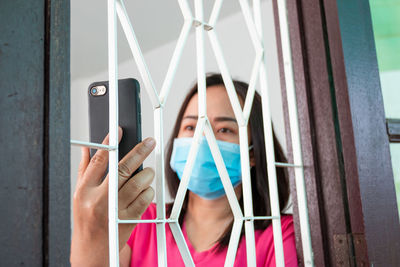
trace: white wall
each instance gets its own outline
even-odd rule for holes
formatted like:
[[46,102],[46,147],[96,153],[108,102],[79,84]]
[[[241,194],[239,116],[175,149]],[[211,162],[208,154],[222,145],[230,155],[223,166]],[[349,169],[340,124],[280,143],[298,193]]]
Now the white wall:
[[[230,69],[232,77],[249,82],[251,70],[255,55],[242,13],[238,13],[225,18],[218,23],[215,29],[217,33],[224,52],[225,59]],[[272,97],[271,104],[273,120],[278,137],[285,148],[284,127],[281,100],[279,75],[271,1],[262,1],[264,37],[266,52],[267,68],[269,75],[269,81]],[[164,140],[167,142],[176,118],[179,107],[186,93],[193,84],[196,78],[196,61],[194,32],[192,32],[185,47],[165,109],[164,118]],[[71,138],[77,140],[88,140],[87,91],[88,85],[95,81],[109,80],[105,70],[94,75],[71,80]],[[161,46],[145,54],[145,58],[154,81],[158,89],[161,87],[176,41]],[[142,111],[142,137],[153,136],[153,112],[145,88],[141,87]],[[142,87],[140,75],[132,58],[129,58],[119,64],[119,78],[133,77],[138,79]],[[72,146],[71,153],[71,188],[72,194],[75,187],[77,170],[80,156],[80,149]],[[208,38],[206,35],[206,72],[219,72]],[[152,154],[145,162],[144,166],[154,166],[154,159]],[[72,57],[72,61],[89,60],[91,58],[79,59]],[[125,37],[120,37],[119,42],[126,42]],[[105,57],[108,55],[100,55]]]

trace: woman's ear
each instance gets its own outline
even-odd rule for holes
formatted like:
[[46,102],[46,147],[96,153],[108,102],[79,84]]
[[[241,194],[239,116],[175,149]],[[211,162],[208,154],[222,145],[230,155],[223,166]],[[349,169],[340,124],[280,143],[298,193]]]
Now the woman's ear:
[[255,165],[254,149],[252,147],[249,152],[250,163],[250,167],[254,167]]

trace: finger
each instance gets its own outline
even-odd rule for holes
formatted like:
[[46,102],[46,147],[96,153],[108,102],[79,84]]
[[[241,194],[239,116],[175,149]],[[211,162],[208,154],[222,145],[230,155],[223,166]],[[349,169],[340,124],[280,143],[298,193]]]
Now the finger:
[[[95,186],[100,184],[101,183],[108,166],[108,156],[109,154],[107,150],[99,149],[98,149],[94,156],[91,158],[85,173],[84,178],[84,182],[89,185],[91,186]],[[109,134],[108,134],[103,141],[102,144],[107,145],[109,144]],[[119,127],[118,132],[118,138],[120,142],[120,140],[122,136],[122,129],[123,128]]]
[[154,197],[154,190],[152,187],[148,187],[148,188],[139,194],[137,198],[133,201],[121,215],[122,219],[140,219],[142,215],[151,203]]
[[119,197],[118,205],[120,209],[126,209],[129,205],[131,203],[137,198],[140,193],[149,188],[154,178],[154,171],[150,168],[145,168],[140,172],[126,182],[121,188],[118,193]]
[[90,160],[89,149],[90,148],[85,147],[81,147],[81,160],[78,169],[78,180],[80,180],[82,176],[83,176],[86,169],[88,165]]
[[132,174],[143,162],[150,153],[151,153],[155,146],[155,141],[152,137],[148,137],[143,141],[135,146],[120,162],[118,167],[119,169],[119,174],[118,189],[120,189],[123,184],[130,178]]

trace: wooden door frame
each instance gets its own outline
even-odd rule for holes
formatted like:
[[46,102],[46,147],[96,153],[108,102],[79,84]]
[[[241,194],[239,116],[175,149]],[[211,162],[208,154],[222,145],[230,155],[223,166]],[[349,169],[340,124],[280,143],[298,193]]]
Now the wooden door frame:
[[0,193],[0,210],[2,221],[0,228],[1,266],[69,266],[69,255],[71,235],[70,203],[70,2],[66,0],[40,0],[24,1],[15,1],[0,1],[0,129],[0,146],[2,150],[0,156],[1,182]]
[[[288,1],[288,11],[300,123],[302,147],[313,249],[316,266],[395,266],[400,263],[400,231],[390,154],[376,56],[369,6],[368,1],[322,0]],[[296,211],[294,215],[299,260],[302,264],[299,220]],[[284,107],[287,141],[290,149],[290,135],[286,103]],[[281,83],[283,88],[283,99],[286,99],[282,60],[280,60]],[[291,189],[294,201],[294,210],[297,210],[296,193],[292,177]],[[279,23],[276,16],[275,21],[279,43]],[[280,59],[281,52],[278,47]],[[274,6],[276,12],[276,0]]]

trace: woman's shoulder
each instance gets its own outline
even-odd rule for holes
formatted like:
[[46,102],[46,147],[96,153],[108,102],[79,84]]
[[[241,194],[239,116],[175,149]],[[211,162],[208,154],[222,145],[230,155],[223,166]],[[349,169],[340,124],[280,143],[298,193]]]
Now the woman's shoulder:
[[142,220],[155,219],[157,217],[156,204],[157,203],[151,203],[143,214],[141,218]]
[[282,231],[287,230],[294,230],[293,221],[293,216],[288,214],[286,215],[282,215],[281,218],[281,223]]
[[[296,251],[294,230],[293,219],[292,215],[281,215],[281,221],[282,237],[285,259],[285,266],[297,266],[297,255]],[[260,258],[256,259],[260,262],[266,263],[262,266],[272,266],[272,263],[275,262],[275,258],[273,232],[272,222],[267,228],[263,230],[259,230],[255,233],[257,254]]]
[[[155,230],[153,230],[155,224],[151,223],[138,223],[133,229],[127,243],[132,249],[134,244],[141,244],[147,240],[152,235]],[[156,217],[156,205],[155,203],[151,203],[141,217],[141,220],[146,220],[155,219]]]
[[[293,217],[292,215],[282,215],[281,218],[281,222],[282,236],[283,240],[294,236],[294,232]],[[272,221],[271,224],[265,229],[261,230],[257,230],[256,237],[260,238],[261,239],[271,239],[272,241],[273,230]]]

